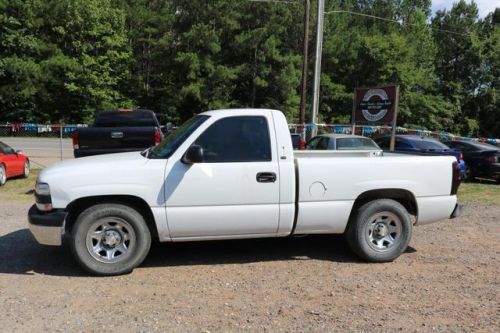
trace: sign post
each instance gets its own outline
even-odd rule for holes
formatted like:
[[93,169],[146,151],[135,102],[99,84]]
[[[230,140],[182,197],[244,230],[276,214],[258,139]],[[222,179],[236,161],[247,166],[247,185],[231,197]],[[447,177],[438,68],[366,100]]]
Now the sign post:
[[399,102],[399,85],[393,85],[389,86],[372,88],[355,88],[354,98],[352,120],[353,127],[352,128],[354,135],[356,125],[357,123],[366,124],[392,124],[392,131],[390,148],[393,152],[395,140],[397,115]]
[[398,86],[397,84],[395,93],[394,110],[394,114],[393,118],[391,135],[390,146],[390,151],[394,151],[395,147],[395,139],[397,127],[397,117],[399,106],[399,84]]

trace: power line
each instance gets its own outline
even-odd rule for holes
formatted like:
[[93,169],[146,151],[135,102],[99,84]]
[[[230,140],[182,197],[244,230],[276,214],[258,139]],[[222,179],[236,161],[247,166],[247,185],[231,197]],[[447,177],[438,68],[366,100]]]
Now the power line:
[[[402,24],[402,22],[397,20],[390,19],[376,16],[362,13],[355,12],[344,10],[333,10],[335,11],[331,11],[325,12],[325,14],[338,13],[346,13],[370,18],[400,24]],[[429,29],[441,32],[446,33],[464,36],[470,37],[472,35],[469,33],[461,33],[449,30],[441,29],[432,27],[427,25]],[[419,26],[421,26],[418,24],[410,23],[406,23],[406,25]]]

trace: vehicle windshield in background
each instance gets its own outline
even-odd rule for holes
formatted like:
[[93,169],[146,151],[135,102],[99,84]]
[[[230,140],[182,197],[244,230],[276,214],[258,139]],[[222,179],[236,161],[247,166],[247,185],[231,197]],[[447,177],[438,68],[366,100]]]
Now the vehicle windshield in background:
[[368,150],[375,149],[379,150],[380,149],[371,139],[365,138],[337,138],[336,144],[337,150]]
[[187,121],[176,130],[168,135],[162,142],[153,148],[151,150],[148,157],[153,158],[169,158],[185,140],[188,137],[204,122],[210,117],[205,115],[200,115],[192,118]]
[[450,150],[450,148],[442,143],[437,141],[431,140],[412,140],[411,142],[413,143],[416,148],[424,150]]
[[109,111],[101,112],[98,114],[94,123],[94,127],[157,127],[158,125],[153,112],[149,111],[144,111],[136,110],[134,111],[125,112],[121,111]]
[[475,142],[471,144],[481,149],[486,150],[484,149],[491,150],[500,150],[500,148],[497,146],[496,146],[489,144],[481,142]]

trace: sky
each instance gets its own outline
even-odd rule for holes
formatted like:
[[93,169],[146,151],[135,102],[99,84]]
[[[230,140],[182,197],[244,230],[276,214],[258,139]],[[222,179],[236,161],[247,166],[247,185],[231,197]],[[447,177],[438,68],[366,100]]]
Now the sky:
[[[475,0],[476,5],[477,4],[479,12],[479,18],[483,18],[497,7],[500,7],[500,0]],[[450,10],[454,2],[458,2],[458,0],[432,0],[432,12],[434,13],[438,10],[446,9]],[[469,4],[472,0],[466,0]]]

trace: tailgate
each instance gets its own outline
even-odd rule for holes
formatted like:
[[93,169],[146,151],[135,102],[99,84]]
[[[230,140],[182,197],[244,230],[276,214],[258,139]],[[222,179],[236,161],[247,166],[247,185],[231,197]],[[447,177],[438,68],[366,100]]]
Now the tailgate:
[[93,128],[84,128],[79,130],[79,150],[92,149],[144,149],[154,145],[154,137],[156,129],[152,127],[97,127]]

